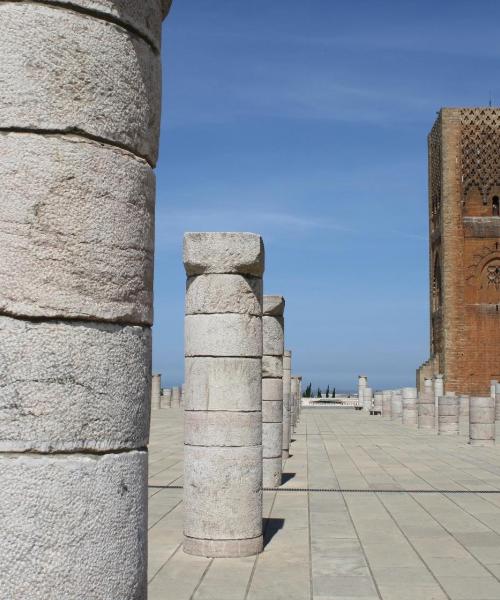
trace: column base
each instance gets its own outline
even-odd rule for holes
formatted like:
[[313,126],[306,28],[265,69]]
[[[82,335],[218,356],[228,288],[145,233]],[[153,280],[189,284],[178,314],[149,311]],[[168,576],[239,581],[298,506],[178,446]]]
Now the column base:
[[270,458],[264,457],[263,460],[263,487],[270,488],[276,488],[280,486],[282,482],[282,460],[281,456],[277,457]]
[[263,534],[255,538],[236,540],[216,540],[200,539],[184,536],[184,540],[183,549],[185,553],[198,556],[202,556],[210,558],[235,558],[255,555],[263,552]]

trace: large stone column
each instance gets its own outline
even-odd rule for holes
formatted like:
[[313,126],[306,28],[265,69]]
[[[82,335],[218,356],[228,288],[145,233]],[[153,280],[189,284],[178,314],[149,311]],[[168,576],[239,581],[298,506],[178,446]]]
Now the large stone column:
[[184,239],[184,263],[188,279],[186,295],[185,338],[185,375],[184,516],[184,549],[187,553],[210,557],[232,557],[254,555],[263,548],[262,525],[262,279],[264,267],[264,249],[260,236],[248,233],[186,233]]
[[406,387],[402,389],[402,420],[403,424],[414,427],[416,427],[418,422],[417,405],[417,389],[412,387]]
[[263,360],[262,383],[262,422],[263,468],[263,487],[277,487],[281,485],[282,477],[283,408],[283,363],[284,341],[283,316],[285,305],[285,299],[281,296],[265,296],[264,298],[262,324],[263,328]]
[[0,473],[0,597],[5,598],[70,598],[130,600],[146,599],[147,519],[147,454],[151,385],[151,343],[155,184],[154,168],[157,158],[161,100],[160,31],[168,3],[154,0],[139,2],[40,0],[36,2],[0,2]]
[[159,409],[161,406],[161,374],[152,374],[151,397],[151,409]]
[[282,458],[289,458],[289,451],[291,435],[290,416],[291,381],[291,351],[286,351],[285,349],[283,356],[283,429],[282,452]]
[[490,397],[475,397],[470,397],[469,414],[469,443],[474,446],[491,446],[495,444],[495,401]]
[[425,430],[435,430],[435,403],[433,387],[433,381],[429,378],[424,378],[424,387],[419,396],[417,405],[418,415],[418,428]]

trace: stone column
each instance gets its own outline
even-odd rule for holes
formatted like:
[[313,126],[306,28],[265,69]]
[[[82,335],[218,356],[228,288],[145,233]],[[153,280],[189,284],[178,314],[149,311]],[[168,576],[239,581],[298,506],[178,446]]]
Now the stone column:
[[374,413],[382,414],[383,397],[383,393],[381,392],[375,392],[374,396],[374,400],[373,409]]
[[459,435],[459,402],[457,397],[448,393],[447,395],[440,397],[438,403],[438,435]]
[[285,349],[283,356],[283,429],[282,452],[282,458],[289,458],[289,449],[291,436],[290,417],[291,378],[291,351],[286,351]]
[[442,374],[437,374],[434,378],[433,386],[434,392],[435,416],[435,425],[436,431],[438,428],[438,405],[439,397],[444,396],[444,382]]
[[393,390],[391,396],[391,420],[394,421],[402,422],[402,415],[403,411],[402,402],[402,397],[401,390]]
[[184,398],[185,384],[182,384],[179,389],[179,406],[182,407],[184,406]]
[[402,389],[402,420],[403,424],[409,426],[416,427],[418,422],[417,403],[417,389],[412,387],[406,387]]
[[469,443],[474,446],[491,446],[495,444],[495,401],[490,397],[478,397],[470,396],[469,415]]
[[366,412],[370,413],[372,410],[373,390],[369,387],[365,387],[363,390],[363,410]]
[[161,397],[161,402],[160,406],[162,409],[166,409],[171,407],[172,391],[170,388],[165,388]]
[[262,323],[263,331],[263,359],[262,382],[262,434],[263,456],[263,486],[271,488],[281,486],[282,478],[283,413],[283,363],[284,341],[284,317],[285,299],[281,296],[265,296],[264,298]]
[[469,423],[469,395],[461,395],[458,397],[459,407],[459,430],[460,434],[468,435]]
[[358,376],[358,405],[364,408],[364,390],[368,385],[368,380],[366,376],[362,375]]
[[496,412],[495,410],[496,417],[496,421],[500,421],[500,383],[496,381],[495,388],[495,400]]
[[300,414],[302,410],[302,375],[297,376],[297,418],[296,422],[299,423],[300,421]]
[[493,399],[497,398],[496,397],[496,390],[497,380],[491,380],[490,383],[490,397]]
[[179,408],[180,406],[180,388],[176,386],[172,388],[171,401],[171,407],[174,408]]
[[384,390],[382,393],[382,414],[383,418],[390,419],[391,419],[391,404],[392,394],[391,390]]
[[150,417],[152,293],[154,239],[155,167],[158,146],[161,99],[160,31],[167,3],[156,0],[133,3],[52,0],[48,2],[0,2],[0,448],[0,597],[5,598],[68,598],[136,600],[147,596],[147,451]]
[[263,548],[262,519],[262,278],[264,267],[264,251],[261,236],[248,233],[186,233],[184,239],[184,264],[188,278],[186,296],[185,339],[185,362],[186,384],[185,394],[184,495],[184,552],[209,557],[234,557],[254,555]]
[[161,374],[152,374],[151,398],[151,409],[159,409],[161,402]]
[[432,379],[426,378],[424,380],[424,386],[423,390],[419,396],[417,405],[418,415],[418,428],[425,430],[435,430],[435,403]]

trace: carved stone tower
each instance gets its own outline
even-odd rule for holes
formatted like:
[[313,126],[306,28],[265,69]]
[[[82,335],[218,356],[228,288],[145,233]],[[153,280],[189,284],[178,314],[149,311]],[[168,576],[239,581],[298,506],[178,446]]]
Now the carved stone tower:
[[443,373],[445,378],[445,390],[478,395],[489,395],[490,379],[500,379],[500,222],[499,209],[500,187],[500,109],[489,108],[463,109],[444,108],[440,112],[428,138],[429,154],[430,295],[431,329],[431,360],[420,369],[420,374]]

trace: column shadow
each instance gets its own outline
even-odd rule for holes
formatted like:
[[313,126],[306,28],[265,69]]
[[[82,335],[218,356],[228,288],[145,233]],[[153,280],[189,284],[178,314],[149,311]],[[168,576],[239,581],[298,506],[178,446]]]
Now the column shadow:
[[285,520],[281,518],[263,518],[263,528],[264,544],[265,548],[271,540],[278,531],[284,527]]
[[281,484],[285,484],[296,476],[296,473],[284,473],[286,472],[282,473],[282,479]]

